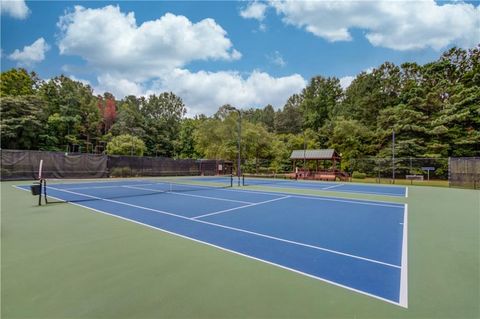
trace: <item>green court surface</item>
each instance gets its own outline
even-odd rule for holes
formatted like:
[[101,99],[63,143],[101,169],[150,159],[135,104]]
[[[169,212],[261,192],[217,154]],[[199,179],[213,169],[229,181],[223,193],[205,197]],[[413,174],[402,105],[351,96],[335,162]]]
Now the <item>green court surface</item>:
[[[293,190],[296,193],[368,199],[408,203],[408,309],[404,308],[258,261],[173,235],[69,204],[56,204],[38,207],[33,196],[12,186],[26,182],[1,182],[1,318],[8,318],[462,318],[480,318],[480,280],[480,191],[470,190],[410,186],[407,198],[398,198],[317,191]],[[267,187],[256,186],[248,189],[269,191]]]

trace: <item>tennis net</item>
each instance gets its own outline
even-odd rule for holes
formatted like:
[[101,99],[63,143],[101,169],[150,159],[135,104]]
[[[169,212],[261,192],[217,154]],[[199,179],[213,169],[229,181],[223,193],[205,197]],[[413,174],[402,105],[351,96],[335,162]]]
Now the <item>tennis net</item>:
[[290,183],[296,180],[296,174],[244,174],[242,177],[242,185],[245,186],[265,185],[272,184],[277,184]]
[[165,193],[177,193],[197,191],[199,192],[232,187],[233,183],[233,178],[230,174],[225,176],[205,177],[186,177],[170,179],[123,179],[112,181],[98,181],[73,183],[56,180],[52,181],[43,179],[40,185],[41,188],[39,196],[44,198],[46,203],[82,202],[98,200],[120,200],[124,198],[137,197],[145,197],[145,200],[149,200],[149,196],[153,196]]

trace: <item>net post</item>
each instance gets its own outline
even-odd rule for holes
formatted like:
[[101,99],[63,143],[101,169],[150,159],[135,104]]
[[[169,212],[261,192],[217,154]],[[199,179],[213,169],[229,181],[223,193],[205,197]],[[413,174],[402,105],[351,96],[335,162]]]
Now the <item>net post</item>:
[[42,179],[43,183],[43,191],[45,203],[46,205],[48,204],[47,193],[46,180],[44,179]]
[[245,176],[243,173],[242,178],[242,186],[245,186]]
[[41,178],[39,181],[39,186],[40,188],[38,196],[38,206],[41,206],[42,204],[41,199],[42,201],[42,192],[43,184]]

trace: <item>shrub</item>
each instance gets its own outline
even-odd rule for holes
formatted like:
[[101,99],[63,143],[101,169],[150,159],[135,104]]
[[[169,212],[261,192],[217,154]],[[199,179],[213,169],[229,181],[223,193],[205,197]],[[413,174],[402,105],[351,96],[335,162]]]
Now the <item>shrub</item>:
[[143,156],[143,154],[146,149],[145,143],[140,138],[130,135],[126,134],[124,135],[120,135],[112,138],[107,145],[107,155],[130,155]]
[[133,174],[131,174],[131,169],[128,167],[116,167],[118,168],[113,168],[110,173],[110,177],[129,177]]
[[359,179],[365,179],[366,177],[366,173],[365,173],[354,171],[352,175],[352,178]]

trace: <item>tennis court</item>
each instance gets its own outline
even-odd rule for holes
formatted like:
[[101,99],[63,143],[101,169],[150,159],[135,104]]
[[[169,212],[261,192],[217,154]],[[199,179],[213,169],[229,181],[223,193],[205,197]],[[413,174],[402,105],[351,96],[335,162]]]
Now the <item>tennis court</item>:
[[288,188],[310,190],[316,190],[349,193],[363,194],[387,196],[402,197],[407,197],[408,195],[406,187],[400,186],[385,186],[358,184],[334,182],[306,181],[290,179],[275,178],[244,177],[244,186],[263,186],[275,188]]
[[[149,180],[130,180],[118,182],[100,182],[52,184],[47,187],[49,197],[69,202],[95,211],[181,236],[286,269],[407,308],[407,205],[405,204],[275,193],[226,188],[220,182],[217,187]],[[28,191],[29,185],[19,187]]]

